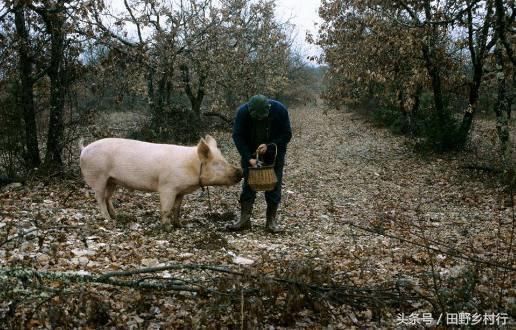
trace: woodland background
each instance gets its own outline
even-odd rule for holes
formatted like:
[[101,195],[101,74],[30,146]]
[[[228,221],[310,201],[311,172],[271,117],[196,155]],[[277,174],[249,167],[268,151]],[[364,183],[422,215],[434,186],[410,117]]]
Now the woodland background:
[[[321,1],[319,33],[305,38],[322,49],[321,55],[306,57],[293,41],[294,27],[274,17],[274,1],[226,0],[141,1],[124,0],[116,11],[105,1],[6,1],[0,4],[0,282],[0,321],[8,327],[221,327],[338,327],[395,327],[398,315],[431,313],[436,318],[445,313],[500,314],[512,323],[516,314],[514,239],[515,224],[515,121],[510,112],[514,109],[515,73],[515,4],[513,0],[410,1],[357,0]],[[288,104],[295,134],[289,150],[281,215],[287,234],[270,236],[261,231],[264,210],[258,207],[254,219],[259,225],[246,234],[225,233],[222,226],[236,216],[239,187],[213,190],[212,197],[196,193],[185,204],[186,228],[170,234],[159,231],[156,195],[119,190],[114,204],[122,211],[115,224],[103,222],[78,170],[78,138],[90,141],[111,135],[156,142],[194,144],[205,132],[216,136],[225,155],[234,163],[239,162],[229,134],[236,107],[258,92]]]

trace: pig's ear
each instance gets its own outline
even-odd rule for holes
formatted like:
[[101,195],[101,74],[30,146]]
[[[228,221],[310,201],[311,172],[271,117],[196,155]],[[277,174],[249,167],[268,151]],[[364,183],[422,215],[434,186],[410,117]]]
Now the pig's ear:
[[206,143],[212,147],[217,148],[217,143],[215,139],[210,135],[206,135],[205,138]]
[[207,143],[205,139],[201,138],[200,142],[198,143],[197,150],[199,157],[201,161],[206,160],[208,160],[210,156],[210,147]]

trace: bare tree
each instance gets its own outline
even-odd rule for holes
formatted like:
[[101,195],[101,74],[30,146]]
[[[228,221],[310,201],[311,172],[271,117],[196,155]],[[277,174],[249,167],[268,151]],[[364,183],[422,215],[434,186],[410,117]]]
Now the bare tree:
[[[464,112],[462,123],[460,129],[460,144],[464,144],[470,131],[474,116],[477,111],[479,97],[479,93],[484,73],[484,66],[485,60],[490,49],[494,46],[495,40],[491,35],[493,23],[493,5],[492,1],[485,1],[485,8],[479,8],[485,13],[480,18],[478,12],[475,16],[474,11],[479,10],[477,1],[468,1],[466,3],[466,20],[463,22],[467,29],[467,40],[468,48],[470,53],[472,69],[472,76],[469,85],[469,100],[468,107]],[[475,24],[474,19],[481,22]]]
[[25,159],[29,168],[39,167],[41,161],[39,152],[38,135],[35,116],[34,93],[33,87],[36,80],[33,74],[33,64],[32,51],[30,45],[30,38],[25,18],[27,9],[22,2],[13,7],[14,16],[16,29],[18,58],[18,73],[21,90],[19,100],[20,109],[23,114],[25,133],[25,140],[26,152]]

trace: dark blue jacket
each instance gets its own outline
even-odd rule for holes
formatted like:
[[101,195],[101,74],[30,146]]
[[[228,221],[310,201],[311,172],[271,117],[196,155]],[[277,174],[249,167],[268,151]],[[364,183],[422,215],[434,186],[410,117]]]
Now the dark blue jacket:
[[[291,127],[287,108],[280,102],[273,100],[269,100],[271,106],[268,119],[269,131],[267,144],[273,143],[277,145],[278,149],[278,159],[284,159],[287,147],[292,135]],[[247,165],[253,154],[258,146],[257,142],[252,140],[252,126],[253,120],[250,115],[249,110],[248,103],[244,103],[237,111],[233,129],[233,140],[242,158],[242,164]]]

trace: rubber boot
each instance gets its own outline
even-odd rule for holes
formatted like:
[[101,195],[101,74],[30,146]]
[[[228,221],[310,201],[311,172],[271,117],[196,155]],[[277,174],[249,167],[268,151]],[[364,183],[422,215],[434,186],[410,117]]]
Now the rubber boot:
[[277,221],[277,214],[278,204],[269,204],[267,205],[266,218],[266,231],[272,233],[280,233],[284,231],[284,230],[279,227]]
[[241,215],[239,219],[233,223],[228,225],[226,225],[226,230],[231,231],[238,231],[248,229],[252,228],[251,227],[251,214],[253,207],[253,203],[251,202],[242,202],[241,205]]

